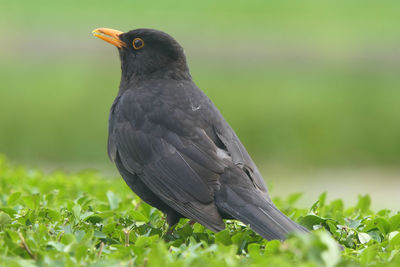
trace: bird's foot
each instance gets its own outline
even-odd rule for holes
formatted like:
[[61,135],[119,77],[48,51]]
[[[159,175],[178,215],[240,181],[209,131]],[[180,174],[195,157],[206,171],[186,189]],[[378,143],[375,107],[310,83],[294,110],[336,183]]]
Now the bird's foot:
[[175,225],[170,226],[165,234],[166,236],[171,235],[172,235],[172,234],[175,229],[177,224],[173,224]]

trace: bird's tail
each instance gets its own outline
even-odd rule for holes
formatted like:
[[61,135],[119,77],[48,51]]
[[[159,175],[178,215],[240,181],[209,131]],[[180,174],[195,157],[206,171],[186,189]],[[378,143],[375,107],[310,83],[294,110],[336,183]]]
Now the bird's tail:
[[307,229],[293,221],[276,208],[273,203],[265,199],[259,194],[253,191],[251,196],[245,193],[251,193],[249,192],[242,193],[246,190],[235,192],[229,188],[224,188],[226,189],[222,197],[216,202],[219,209],[228,214],[234,218],[239,220],[248,225],[256,232],[266,239],[271,240],[275,239],[284,240],[289,232],[308,232]]

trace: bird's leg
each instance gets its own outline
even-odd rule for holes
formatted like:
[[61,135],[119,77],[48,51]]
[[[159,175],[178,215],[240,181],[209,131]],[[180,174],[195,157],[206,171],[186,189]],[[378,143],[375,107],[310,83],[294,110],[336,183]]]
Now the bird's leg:
[[177,224],[175,224],[173,225],[168,227],[168,229],[166,233],[166,235],[172,235],[172,234],[175,229]]
[[[173,224],[175,225],[169,226],[169,227],[166,233],[166,235],[171,235],[176,228],[176,227],[178,223]],[[193,220],[189,220],[191,221],[187,222],[187,224],[193,227],[193,225],[197,222]]]
[[171,235],[175,229],[177,224],[178,224],[179,220],[181,217],[181,215],[180,214],[176,212],[171,210],[172,211],[169,211],[165,212],[166,216],[167,224],[168,222],[169,227],[166,233],[166,235]]

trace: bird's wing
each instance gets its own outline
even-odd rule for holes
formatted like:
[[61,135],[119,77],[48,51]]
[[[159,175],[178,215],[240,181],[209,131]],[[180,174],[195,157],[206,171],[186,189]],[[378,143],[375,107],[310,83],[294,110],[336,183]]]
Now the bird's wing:
[[[183,111],[177,109],[167,116],[162,106],[148,113],[140,111],[141,105],[131,103],[131,105],[122,105],[115,108],[113,131],[110,136],[111,142],[115,144],[116,151],[119,155],[124,166],[127,170],[138,175],[143,182],[162,200],[175,210],[187,217],[193,219],[214,230],[219,231],[225,227],[215,205],[213,192],[219,187],[219,175],[224,172],[225,163],[217,154],[218,149],[202,128],[191,125],[185,125],[186,117]],[[171,118],[181,119],[172,123]],[[182,129],[191,130],[182,134]]]
[[214,130],[217,136],[231,157],[234,164],[242,169],[252,181],[255,188],[259,189],[264,198],[271,202],[267,187],[261,174],[253,161],[245,148],[234,131],[218,112],[219,115],[217,119],[214,123]]

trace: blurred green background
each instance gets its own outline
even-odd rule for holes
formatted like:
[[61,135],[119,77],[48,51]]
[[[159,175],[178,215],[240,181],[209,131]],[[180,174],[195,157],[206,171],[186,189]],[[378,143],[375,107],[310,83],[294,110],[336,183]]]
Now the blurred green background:
[[49,170],[58,169],[71,170],[93,168],[117,177],[114,167],[106,157],[106,146],[108,111],[117,92],[120,73],[118,56],[115,48],[91,36],[91,31],[98,27],[107,27],[125,31],[141,27],[161,29],[174,36],[185,49],[192,75],[195,81],[215,103],[235,130],[253,157],[277,195],[304,190],[307,200],[326,190],[333,197],[345,197],[355,200],[358,193],[376,194],[379,207],[397,207],[400,200],[398,192],[400,183],[400,1],[350,1],[346,0],[328,1],[307,0],[301,1],[163,1],[159,0],[147,1],[10,1],[0,0],[0,28],[1,32],[0,53],[0,152],[15,162],[39,166]]

